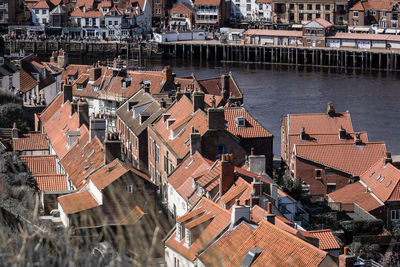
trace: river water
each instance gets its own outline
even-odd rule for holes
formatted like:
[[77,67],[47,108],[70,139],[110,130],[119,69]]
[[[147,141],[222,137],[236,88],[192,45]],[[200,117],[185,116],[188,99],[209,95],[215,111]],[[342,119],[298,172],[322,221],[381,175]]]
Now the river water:
[[369,141],[386,141],[387,150],[400,155],[400,73],[371,72],[367,73],[348,72],[335,69],[310,68],[306,69],[284,66],[237,64],[214,64],[206,62],[192,64],[178,60],[169,60],[161,63],[170,65],[178,76],[189,75],[193,73],[199,78],[203,78],[217,76],[225,72],[232,72],[244,95],[244,105],[247,110],[274,135],[274,151],[275,157],[280,157],[280,122],[283,114],[325,112],[329,101],[333,102],[337,111],[350,111],[354,129],[358,131],[368,131]]
[[[351,70],[347,71],[330,68],[323,68],[283,66],[258,64],[251,64],[200,62],[192,63],[179,59],[146,61],[145,67],[159,69],[166,65],[170,65],[178,76],[185,76],[194,73],[196,77],[203,78],[219,76],[223,73],[231,71],[244,95],[244,105],[249,112],[274,135],[274,151],[275,157],[280,157],[280,123],[282,115],[288,114],[326,112],[327,102],[333,102],[337,112],[350,111],[354,130],[359,131],[368,131],[369,141],[385,141],[388,150],[395,154],[400,154],[400,72],[363,72]],[[92,64],[94,59],[85,58],[73,63]]]

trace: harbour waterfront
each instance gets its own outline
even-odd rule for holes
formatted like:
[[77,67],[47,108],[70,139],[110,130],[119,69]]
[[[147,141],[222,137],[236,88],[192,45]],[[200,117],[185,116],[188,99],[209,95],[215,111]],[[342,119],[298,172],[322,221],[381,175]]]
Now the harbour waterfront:
[[249,64],[214,64],[207,62],[188,65],[183,60],[163,61],[163,65],[167,64],[171,65],[178,76],[190,75],[193,73],[200,78],[216,76],[231,70],[244,95],[244,104],[251,114],[269,130],[274,134],[274,157],[280,157],[280,121],[282,115],[287,114],[326,112],[327,102],[332,101],[335,105],[337,111],[350,111],[355,131],[368,131],[369,141],[385,141],[388,150],[395,154],[400,154],[400,144],[399,140],[400,130],[400,89],[398,85],[400,73],[372,72],[342,72],[335,69],[313,68],[299,68],[284,66]]

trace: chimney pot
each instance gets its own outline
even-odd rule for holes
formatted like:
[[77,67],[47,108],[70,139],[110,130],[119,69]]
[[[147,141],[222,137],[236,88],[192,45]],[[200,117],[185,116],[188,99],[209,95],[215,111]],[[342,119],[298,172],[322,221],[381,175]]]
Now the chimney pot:
[[268,202],[267,209],[267,214],[272,214],[271,209],[272,211],[272,203],[270,202]]
[[329,101],[327,109],[327,113],[329,116],[330,117],[335,117],[336,113],[335,110],[334,105],[331,101],[330,103]]

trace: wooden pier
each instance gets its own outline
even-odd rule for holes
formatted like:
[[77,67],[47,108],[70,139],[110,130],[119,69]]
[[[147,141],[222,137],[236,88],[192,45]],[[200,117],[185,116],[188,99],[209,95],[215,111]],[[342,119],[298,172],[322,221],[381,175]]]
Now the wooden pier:
[[400,51],[382,50],[377,49],[373,50],[352,49],[348,48],[338,49],[329,48],[297,47],[273,46],[242,45],[234,44],[230,44],[188,43],[181,42],[179,43],[163,43],[159,44],[159,48],[165,56],[170,57],[182,58],[187,60],[214,61],[261,64],[301,65],[321,67],[349,68],[353,69],[370,70],[380,70],[395,71],[400,70]]

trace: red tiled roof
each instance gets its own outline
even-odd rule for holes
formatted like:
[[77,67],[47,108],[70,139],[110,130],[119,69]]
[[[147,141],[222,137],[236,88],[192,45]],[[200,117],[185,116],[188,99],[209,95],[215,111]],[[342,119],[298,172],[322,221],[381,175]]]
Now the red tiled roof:
[[82,17],[84,13],[83,12],[80,8],[77,8],[73,10],[70,15],[72,17]]
[[[249,194],[245,194],[247,193],[251,193],[252,188],[251,184],[247,183],[245,180],[240,177],[239,177],[228,191],[221,197],[220,202],[224,204],[226,209],[230,209],[232,205],[235,200],[238,199],[240,200],[240,203],[245,203],[244,201],[248,199],[249,199]],[[231,205],[227,205],[230,203]]]
[[52,146],[60,160],[62,159],[68,151],[66,144],[66,133],[70,131],[77,131],[79,126],[79,122],[78,115],[76,112],[71,115],[72,111],[72,107],[70,103],[66,102],[56,111],[48,121],[43,123],[43,127],[50,141]]
[[20,91],[23,93],[25,93],[31,90],[38,85],[38,82],[28,74],[28,73],[21,69],[20,72]]
[[89,10],[91,11],[88,11],[82,14],[81,17],[88,18],[101,18],[99,17],[103,14],[99,11],[93,10]]
[[243,34],[247,35],[251,35],[268,36],[277,36],[300,37],[298,38],[302,37],[303,33],[300,31],[281,30],[271,30],[253,29],[249,29]]
[[191,14],[195,12],[194,8],[185,2],[178,2],[176,5],[169,10],[169,14]]
[[139,206],[135,206],[119,223],[121,225],[131,225],[135,224],[138,220],[140,220],[144,214],[144,213],[140,207]]
[[384,10],[388,11],[392,10],[392,7],[398,2],[393,1],[383,0],[369,0],[367,1],[359,2],[355,4],[352,8],[349,9],[352,11],[359,11],[378,10]]
[[53,116],[63,103],[63,93],[59,94],[55,97],[55,98],[46,108],[40,115],[40,119],[42,123],[43,124],[44,124]]
[[297,114],[291,114],[287,115],[288,120],[289,124],[290,135],[295,134],[300,134],[303,126],[306,133],[311,134],[338,134],[339,129],[341,128],[345,129],[349,134],[354,132],[349,112],[345,112],[343,113],[338,113],[335,117],[331,117],[326,113]]
[[185,238],[180,241],[175,240],[176,235],[175,231],[166,241],[165,245],[177,252],[189,260],[194,261],[198,252],[203,249],[206,245],[225,229],[230,223],[230,212],[219,206],[219,205],[204,197],[202,197],[201,201],[194,207],[193,211],[198,209],[203,210],[214,217],[210,220],[209,224],[205,225],[200,234],[194,241],[193,239],[193,244],[189,248],[184,245]]
[[61,159],[61,163],[68,174],[70,179],[75,187],[79,190],[85,185],[90,173],[94,172],[97,169],[104,165],[104,160],[103,145],[96,135],[90,142],[89,137],[89,132],[86,127],[81,127],[81,135],[79,139],[70,149],[63,159]]
[[13,145],[14,151],[21,151],[44,150],[48,150],[49,148],[48,141],[47,143],[46,135],[41,133],[28,133],[17,139],[13,139]]
[[103,1],[97,4],[99,5],[97,6],[98,8],[107,7],[112,7],[112,2],[110,1]]
[[336,239],[332,233],[333,232],[329,229],[324,229],[326,230],[320,230],[310,231],[306,232],[308,233],[317,238],[318,238],[319,242],[319,248],[323,250],[334,250],[339,249],[341,248],[339,244]]
[[61,79],[65,81],[68,77],[68,75],[74,75],[78,74],[79,77],[81,75],[79,74],[87,73],[89,70],[91,66],[87,65],[83,65],[69,64],[65,69],[62,74],[62,78]]
[[[117,8],[113,7],[114,8],[111,8],[109,12],[106,14],[104,15],[107,16],[123,16],[123,15]],[[112,12],[115,12],[115,15],[112,15]]]
[[348,203],[356,203],[362,208],[367,211],[371,211],[376,209],[382,206],[366,189],[360,182],[356,182],[356,183],[348,185],[329,194],[328,195],[329,202]]
[[37,2],[38,3],[34,5],[33,8],[34,9],[48,9],[50,8],[47,2],[48,1],[43,1],[45,0],[41,1]]
[[385,202],[388,200],[396,201],[400,201],[396,193],[397,193],[400,187],[400,170],[395,167],[390,163],[385,165],[382,158],[380,159],[359,178],[368,186],[369,190],[383,202]]
[[362,174],[379,159],[383,156],[386,151],[386,145],[382,142],[378,142],[374,143],[366,143],[362,145],[349,144],[345,143],[341,144],[329,144],[307,145],[295,145],[296,156],[305,159],[342,171],[355,176],[359,176]]
[[90,176],[90,179],[99,190],[102,190],[114,181],[119,178],[123,175],[129,171],[121,164],[118,159],[117,159],[104,166],[95,172]]
[[220,4],[220,0],[195,0],[194,3],[194,5],[215,5],[219,6]]
[[39,174],[34,176],[40,190],[42,191],[49,192],[66,191],[68,190],[67,183],[67,179],[66,175],[62,174]]
[[40,68],[43,69],[45,68],[45,66],[35,61],[30,62],[35,66]]
[[329,22],[326,20],[322,18],[318,18],[314,20],[316,22],[322,26],[326,28],[332,27],[333,25]]
[[[201,89],[204,93],[217,96],[222,96],[222,83],[223,77],[210,78],[204,79],[197,79],[197,78],[193,76],[193,81],[195,84],[195,89]],[[229,94],[233,96],[233,98],[239,99],[243,98],[243,95],[232,74],[228,73],[230,74],[226,74],[229,76],[229,81],[228,86]]]
[[63,210],[66,214],[73,214],[78,212],[96,207],[100,205],[90,193],[89,191],[84,191],[80,192],[74,193],[59,197],[58,200]]
[[21,154],[20,159],[26,163],[29,169],[33,175],[42,174],[55,174],[57,173],[56,162],[56,155],[22,155]]
[[392,41],[396,41],[396,42],[400,41],[400,36],[398,35],[384,34],[378,34],[358,33],[340,33],[338,32],[334,34],[336,35],[326,37],[326,38],[333,39],[342,39],[361,40],[365,40]]
[[[242,107],[225,107],[224,110],[225,119],[227,122],[227,131],[236,136],[240,138],[259,138],[272,137],[272,134],[267,130],[257,121]],[[245,127],[237,126],[236,122],[236,118],[245,118]]]
[[[240,265],[250,249],[257,247],[263,250],[251,265],[256,266],[319,266],[328,256],[327,252],[313,246],[295,235],[287,232],[264,220],[262,220],[256,230],[248,232],[246,230],[244,235],[239,235],[241,239],[239,242],[232,243],[225,234],[200,255],[199,259],[209,266],[223,265],[228,267],[231,266],[240,266]],[[231,245],[221,251],[218,246],[221,241]],[[215,257],[217,252],[222,256]],[[236,251],[233,257],[231,251]],[[333,264],[332,259],[330,264]]]
[[256,0],[256,3],[266,3],[271,4],[272,2],[272,0]]

